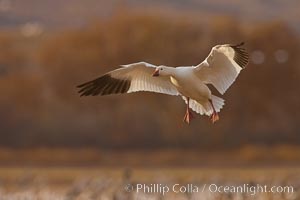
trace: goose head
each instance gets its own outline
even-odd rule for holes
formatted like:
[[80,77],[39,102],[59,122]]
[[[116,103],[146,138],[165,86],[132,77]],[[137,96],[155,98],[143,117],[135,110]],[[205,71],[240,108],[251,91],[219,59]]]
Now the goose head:
[[167,76],[171,75],[174,69],[170,67],[164,66],[158,66],[155,70],[152,75],[154,77],[163,76]]

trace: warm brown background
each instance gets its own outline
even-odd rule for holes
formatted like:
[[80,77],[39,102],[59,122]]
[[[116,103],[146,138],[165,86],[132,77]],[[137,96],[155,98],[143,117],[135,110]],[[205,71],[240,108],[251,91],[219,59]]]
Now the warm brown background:
[[[300,23],[297,9],[300,5],[298,1],[250,1],[246,4],[242,1],[231,1],[227,4],[217,1],[91,1],[49,1],[35,1],[1,0],[0,5],[0,92],[0,164],[78,164],[139,165],[143,164],[164,165],[237,164],[263,164],[294,165],[300,162],[300,113],[299,89],[300,79]],[[223,97],[226,101],[225,107],[220,114],[220,121],[212,125],[207,117],[199,116],[188,126],[182,123],[185,106],[181,99],[160,94],[142,93],[119,96],[91,97],[79,98],[75,86],[121,65],[141,61],[172,66],[189,65],[196,65],[204,59],[213,45],[227,43],[238,43],[242,41],[246,42],[246,48],[251,56],[250,64],[241,74],[234,84]]]

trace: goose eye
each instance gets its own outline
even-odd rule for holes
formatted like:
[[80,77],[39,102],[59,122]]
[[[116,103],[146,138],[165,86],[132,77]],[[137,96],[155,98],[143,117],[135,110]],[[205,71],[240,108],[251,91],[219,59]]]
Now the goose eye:
[[162,68],[159,70],[164,70]]

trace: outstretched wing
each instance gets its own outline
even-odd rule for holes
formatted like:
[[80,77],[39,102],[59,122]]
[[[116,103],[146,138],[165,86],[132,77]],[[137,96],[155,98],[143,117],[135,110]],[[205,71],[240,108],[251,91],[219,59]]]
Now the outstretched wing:
[[242,69],[246,67],[249,61],[249,55],[246,51],[242,46],[245,43],[241,43],[237,45],[224,44],[226,45],[218,45],[212,48],[211,52],[208,56],[202,63],[195,67],[197,76],[206,84],[211,84],[222,94],[224,94],[226,90],[230,87],[237,77]]
[[107,73],[100,77],[88,82],[81,84],[76,87],[80,88],[79,92],[81,96],[88,96],[105,95],[123,93],[129,93],[141,91],[145,91],[154,92],[172,95],[179,95],[178,91],[172,84],[169,77],[162,76],[156,77],[152,77],[152,74],[157,66],[144,62],[140,62],[127,65],[124,65],[120,68]]

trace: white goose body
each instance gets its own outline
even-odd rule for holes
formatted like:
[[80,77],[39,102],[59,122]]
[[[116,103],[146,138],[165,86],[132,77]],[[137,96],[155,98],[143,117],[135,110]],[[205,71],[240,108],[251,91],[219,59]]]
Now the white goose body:
[[135,63],[127,65],[124,65],[120,68],[107,73],[100,77],[88,82],[82,84],[78,86],[80,88],[79,93],[83,96],[90,96],[124,93],[129,93],[141,91],[145,91],[161,93],[172,95],[180,95],[187,104],[187,110],[183,120],[188,123],[193,117],[190,108],[196,112],[202,115],[204,114],[210,116],[213,123],[219,119],[218,113],[224,105],[224,100],[212,94],[207,84],[212,84],[222,95],[235,80],[242,69],[248,64],[249,56],[247,52],[241,47],[243,43],[236,45],[218,45],[212,48],[211,52],[205,60],[197,66],[177,67],[157,66],[144,62]]
[[192,65],[188,67],[179,67],[173,68],[175,73],[172,75],[170,77],[171,82],[177,89],[182,96],[188,97],[195,100],[201,101],[206,100],[211,98],[211,92],[207,86],[207,85],[202,82],[195,74],[195,69]]

